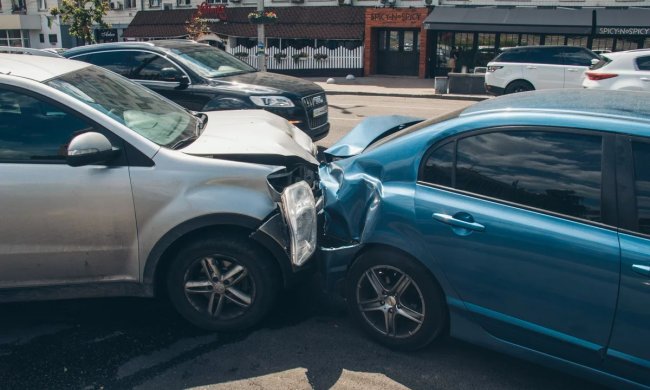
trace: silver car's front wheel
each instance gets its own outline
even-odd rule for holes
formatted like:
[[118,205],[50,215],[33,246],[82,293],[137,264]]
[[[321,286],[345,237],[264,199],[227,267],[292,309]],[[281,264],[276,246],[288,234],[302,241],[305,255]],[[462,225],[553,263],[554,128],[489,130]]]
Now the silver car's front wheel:
[[197,239],[184,247],[177,253],[167,271],[167,287],[169,298],[174,306],[182,316],[199,327],[211,330],[240,330],[252,326],[262,319],[272,306],[279,289],[279,270],[267,252],[256,244],[246,238],[235,235],[228,235],[215,238]]
[[390,347],[409,350],[421,348],[443,334],[447,323],[448,314],[442,290],[430,272],[418,261],[396,250],[388,249],[374,249],[361,254],[349,270],[346,282],[348,307],[352,316],[369,335],[381,343]]

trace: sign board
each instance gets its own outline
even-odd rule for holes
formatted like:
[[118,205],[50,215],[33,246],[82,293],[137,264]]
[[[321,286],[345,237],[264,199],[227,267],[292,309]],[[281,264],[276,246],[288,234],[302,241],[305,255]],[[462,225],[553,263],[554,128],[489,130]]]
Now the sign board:
[[204,2],[198,6],[198,10],[202,13],[202,18],[211,23],[216,23],[222,21],[227,21],[226,6],[222,4],[212,4]]
[[597,31],[597,35],[650,35],[650,27],[598,27]]
[[117,42],[118,40],[118,34],[117,29],[96,29],[95,32],[96,41],[99,42],[103,43],[108,42]]
[[410,12],[396,10],[390,13],[382,12],[378,12],[370,13],[369,17],[371,22],[376,22],[388,24],[397,24],[412,23],[414,22],[419,24],[422,20],[422,16],[420,13]]

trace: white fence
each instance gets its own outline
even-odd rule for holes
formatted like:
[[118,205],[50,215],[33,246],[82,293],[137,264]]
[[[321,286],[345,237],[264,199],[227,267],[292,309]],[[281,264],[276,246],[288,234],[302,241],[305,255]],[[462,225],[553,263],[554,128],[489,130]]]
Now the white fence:
[[[281,49],[273,47],[265,49],[267,57],[266,61],[268,70],[290,70],[313,69],[359,69],[363,68],[363,47],[359,47],[351,50],[341,47],[334,49],[306,47],[302,49],[289,48]],[[247,48],[243,46],[238,46],[227,50],[232,54],[254,67],[258,68],[257,63],[257,48]],[[326,58],[317,59],[320,56],[326,55]],[[285,54],[285,57],[280,57],[279,53]],[[242,53],[247,53],[247,55],[242,55]],[[313,58],[315,54],[317,58]]]

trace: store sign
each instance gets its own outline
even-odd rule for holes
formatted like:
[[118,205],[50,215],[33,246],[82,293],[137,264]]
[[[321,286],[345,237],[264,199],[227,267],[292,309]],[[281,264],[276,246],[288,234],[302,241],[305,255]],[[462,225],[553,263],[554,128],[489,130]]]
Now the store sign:
[[383,22],[388,24],[393,23],[407,23],[420,22],[422,15],[418,13],[404,12],[397,11],[390,13],[381,12],[371,13],[370,16],[370,21],[379,22]]
[[201,13],[203,18],[208,22],[215,23],[227,20],[226,10],[226,6],[221,4],[210,4],[206,2],[202,2],[198,7],[198,9]]
[[597,34],[602,35],[650,35],[650,28],[646,27],[599,27],[597,33]]
[[117,42],[118,40],[118,36],[117,29],[97,29],[95,32],[96,36],[96,40],[100,42]]

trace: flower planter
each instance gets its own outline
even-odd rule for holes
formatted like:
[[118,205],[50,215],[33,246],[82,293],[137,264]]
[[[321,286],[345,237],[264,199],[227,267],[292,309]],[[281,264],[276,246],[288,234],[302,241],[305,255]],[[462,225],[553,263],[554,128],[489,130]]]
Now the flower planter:
[[277,18],[268,17],[264,16],[260,16],[260,17],[253,18],[249,18],[250,23],[255,24],[272,24],[276,23],[277,19]]

